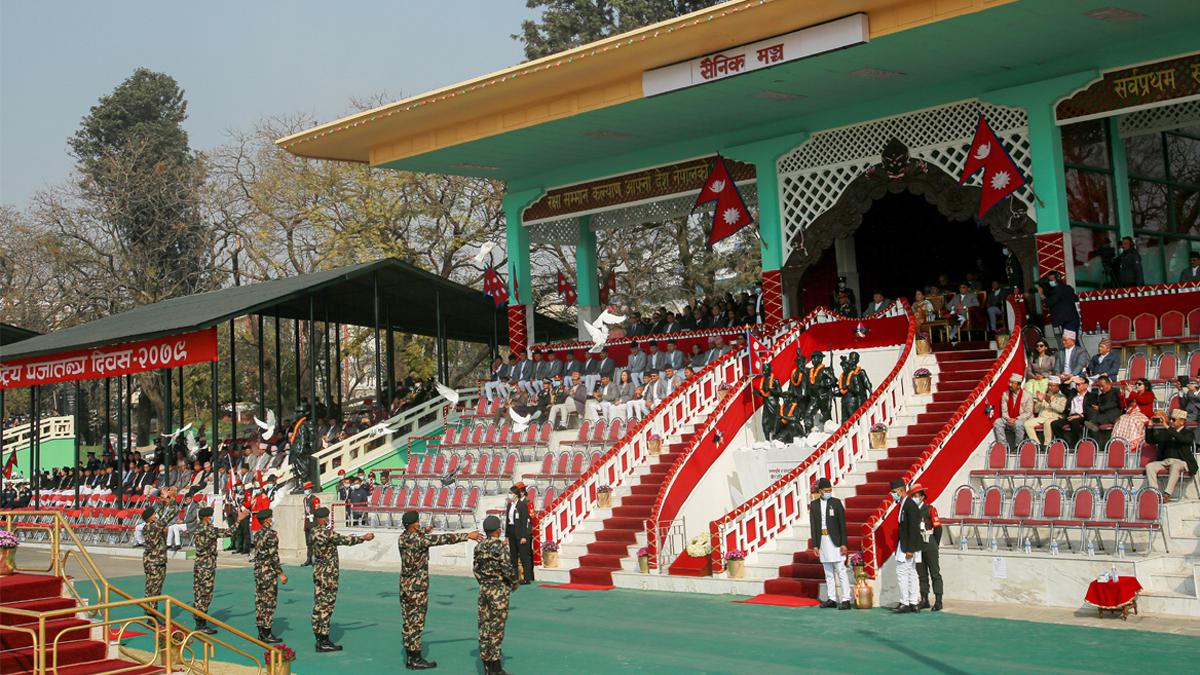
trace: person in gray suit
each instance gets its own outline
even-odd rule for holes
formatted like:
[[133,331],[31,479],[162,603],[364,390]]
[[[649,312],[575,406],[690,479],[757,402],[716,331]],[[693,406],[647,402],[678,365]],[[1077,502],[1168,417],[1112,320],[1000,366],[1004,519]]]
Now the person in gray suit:
[[1071,377],[1084,375],[1089,362],[1089,356],[1085,348],[1081,345],[1077,344],[1075,331],[1065,330],[1062,335],[1063,349],[1059,350],[1055,357],[1055,371],[1065,383]]
[[1191,251],[1189,255],[1188,267],[1181,271],[1179,278],[1179,283],[1194,282],[1200,281],[1200,252],[1195,251]]
[[625,372],[629,373],[632,383],[636,386],[642,386],[644,381],[643,378],[643,373],[647,366],[647,356],[641,349],[637,342],[630,343],[630,354],[628,358]]

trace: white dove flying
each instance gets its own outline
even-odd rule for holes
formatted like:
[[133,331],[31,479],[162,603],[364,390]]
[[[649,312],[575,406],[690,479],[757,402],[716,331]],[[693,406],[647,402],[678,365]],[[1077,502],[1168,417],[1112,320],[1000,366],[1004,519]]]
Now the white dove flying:
[[192,427],[192,423],[188,423],[188,424],[175,432],[171,434],[165,434],[163,437],[167,439],[166,444],[168,445],[173,444],[178,436]]
[[435,382],[435,386],[439,394],[451,404],[451,407],[456,407],[460,399],[458,392],[439,382]]
[[517,434],[526,430],[533,415],[522,416],[516,413],[514,409],[510,407],[509,410],[509,415],[513,422],[512,433]]
[[275,415],[273,411],[268,409],[266,413],[267,420],[264,422],[255,417],[254,418],[256,425],[263,429],[262,437],[264,441],[270,439],[274,434],[277,424]]
[[496,247],[496,244],[492,242],[485,242],[481,244],[479,252],[473,258],[474,262],[481,263],[487,257],[488,257],[492,249]]

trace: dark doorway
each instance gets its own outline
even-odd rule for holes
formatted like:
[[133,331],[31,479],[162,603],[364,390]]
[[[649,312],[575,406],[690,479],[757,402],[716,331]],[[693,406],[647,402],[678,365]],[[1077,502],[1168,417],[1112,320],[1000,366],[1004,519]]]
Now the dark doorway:
[[861,294],[859,305],[865,304],[876,289],[889,298],[906,297],[911,299],[915,290],[938,284],[939,275],[944,274],[951,280],[952,288],[943,290],[954,292],[970,271],[978,276],[984,290],[990,289],[991,279],[1005,280],[1005,255],[987,227],[978,227],[974,220],[953,221],[941,214],[937,206],[928,203],[923,196],[904,191],[897,194],[888,194],[877,200],[863,216],[861,225],[854,234]]

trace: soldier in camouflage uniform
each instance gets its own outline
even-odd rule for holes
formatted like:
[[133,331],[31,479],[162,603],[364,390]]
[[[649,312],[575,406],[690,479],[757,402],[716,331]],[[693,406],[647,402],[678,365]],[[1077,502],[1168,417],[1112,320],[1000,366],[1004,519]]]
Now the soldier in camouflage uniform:
[[273,514],[271,509],[265,508],[254,514],[260,524],[260,529],[254,543],[254,560],[256,619],[260,641],[270,644],[281,643],[281,639],[272,633],[273,619],[277,604],[278,583],[286,584],[288,579],[281,566],[278,548],[278,535],[271,527]]
[[[167,489],[160,499],[162,503],[162,511],[160,515],[153,506],[146,508],[142,514],[144,524],[143,535],[145,546],[143,553],[143,563],[145,579],[145,591],[147,598],[161,594],[166,572],[166,528],[177,520],[178,508],[175,499],[177,491],[175,487]],[[148,604],[150,610],[157,611],[157,602]]]
[[412,670],[435,668],[438,664],[424,660],[422,654],[421,638],[425,623],[428,601],[429,577],[429,547],[457,543],[470,539],[479,542],[484,536],[477,531],[466,534],[449,534],[431,535],[432,527],[420,529],[418,512],[410,511],[403,514],[402,521],[405,530],[398,539],[398,548],[401,556],[402,568],[400,579],[400,599],[404,623],[403,628],[403,642],[407,654],[406,668]]
[[340,569],[337,546],[350,546],[374,539],[374,533],[369,533],[362,536],[343,536],[328,529],[329,509],[321,506],[313,511],[315,525],[311,531],[309,537],[314,557],[313,573],[315,594],[312,622],[317,652],[327,652],[340,651],[342,647],[331,642],[329,638],[331,618],[335,608]]
[[[195,548],[194,579],[194,606],[203,613],[207,613],[212,600],[212,595],[215,577],[218,541],[224,537],[231,537],[234,528],[217,528],[212,525],[213,507],[204,507],[199,510],[199,521],[195,529],[193,539]],[[196,616],[196,630],[209,635],[214,635],[218,631],[208,626],[205,619]],[[250,514],[244,510],[238,517],[243,520]]]
[[500,539],[501,521],[494,516],[488,516],[484,522],[484,531],[488,537],[475,548],[473,569],[475,576],[480,585],[478,604],[479,647],[486,675],[507,675],[501,666],[501,649],[509,607],[509,594],[519,589],[519,580],[508,549]]

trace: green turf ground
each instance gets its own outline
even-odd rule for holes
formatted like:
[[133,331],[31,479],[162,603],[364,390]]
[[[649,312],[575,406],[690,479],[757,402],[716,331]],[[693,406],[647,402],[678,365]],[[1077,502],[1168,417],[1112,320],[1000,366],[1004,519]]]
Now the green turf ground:
[[[504,647],[504,667],[516,675],[639,673],[771,674],[818,673],[929,673],[958,674],[1187,672],[1196,657],[1200,639],[1139,631],[1123,631],[930,613],[896,616],[884,610],[844,611],[734,604],[731,597],[618,590],[587,592],[525,586],[514,595]],[[310,619],[314,587],[308,568],[288,568],[289,585],[281,587],[274,631],[300,655],[292,671],[304,675],[357,675],[404,672],[397,574],[344,570],[330,637],[346,649],[336,654],[315,654]],[[471,577],[433,577],[424,646],[425,657],[439,662],[439,673],[480,673],[476,626],[477,585]],[[212,615],[255,635],[252,571],[245,568],[219,569]],[[187,573],[168,573],[165,592],[191,602],[191,576]],[[116,582],[131,592],[141,577],[123,577]],[[130,647],[149,649],[148,637],[127,639]]]

